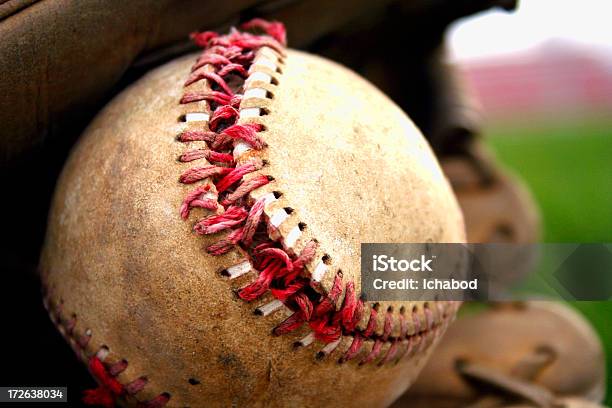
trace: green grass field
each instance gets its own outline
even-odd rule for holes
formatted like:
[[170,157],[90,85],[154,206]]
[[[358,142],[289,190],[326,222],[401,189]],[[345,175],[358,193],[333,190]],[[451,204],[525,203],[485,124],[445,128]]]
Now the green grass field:
[[[523,178],[531,190],[541,210],[543,227],[542,242],[612,242],[612,118],[608,120],[590,120],[561,123],[538,123],[523,127],[511,125],[495,125],[486,130],[488,143],[503,163]],[[608,382],[607,404],[612,406],[612,301],[604,302],[573,302],[572,304],[589,319],[600,335],[607,354]]]

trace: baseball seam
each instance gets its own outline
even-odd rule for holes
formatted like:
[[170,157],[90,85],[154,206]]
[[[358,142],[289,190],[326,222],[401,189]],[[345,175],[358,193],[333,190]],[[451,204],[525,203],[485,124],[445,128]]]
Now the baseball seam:
[[91,341],[93,334],[92,330],[88,328],[83,330],[78,328],[78,316],[74,313],[64,313],[64,301],[60,298],[54,305],[49,288],[43,286],[43,303],[53,323],[80,359],[88,362],[88,369],[99,385],[96,389],[86,390],[83,397],[83,402],[89,405],[98,405],[106,407],[114,407],[118,399],[134,399],[140,408],[162,408],[169,402],[171,395],[167,392],[162,392],[147,401],[140,401],[136,395],[146,387],[149,381],[147,376],[140,376],[128,382],[120,382],[116,377],[126,370],[128,366],[128,360],[120,358],[112,362],[108,361],[110,350],[108,346],[102,345],[94,350]]
[[[316,355],[321,358],[337,349],[343,336],[351,336],[353,341],[339,361],[344,362],[357,357],[367,339],[373,341],[372,349],[359,363],[364,364],[379,360],[379,364],[395,361],[412,349],[412,342],[433,336],[447,319],[447,312],[438,302],[437,319],[426,302],[422,310],[423,322],[416,307],[411,312],[414,333],[408,333],[407,311],[401,308],[395,320],[392,306],[386,310],[381,329],[377,325],[378,303],[369,307],[369,313],[363,313],[367,306],[356,296],[354,282],[342,283],[342,272],[338,269],[331,290],[327,293],[319,283],[330,268],[330,256],[320,250],[317,240],[305,238],[306,223],[301,222],[294,208],[278,206],[282,193],[269,188],[274,182],[274,176],[263,174],[267,163],[257,156],[267,146],[261,135],[267,130],[260,114],[271,115],[275,88],[282,82],[284,28],[280,23],[270,23],[256,18],[241,28],[262,30],[265,34],[259,36],[234,30],[224,37],[211,32],[197,33],[194,38],[204,49],[185,84],[187,88],[180,102],[184,105],[199,104],[181,117],[187,127],[176,139],[184,143],[204,142],[206,147],[189,150],[179,157],[180,162],[201,161],[204,165],[185,170],[178,181],[185,184],[200,184],[185,197],[180,210],[182,218],[187,219],[192,208],[201,207],[214,213],[195,222],[194,232],[205,235],[228,231],[224,238],[205,249],[215,256],[237,250],[243,260],[222,270],[221,274],[232,279],[254,272],[256,280],[236,292],[244,301],[253,301],[270,292],[275,299],[256,308],[254,313],[266,316],[285,307],[293,313],[271,331],[276,335],[287,334],[308,323],[312,331],[294,344],[298,346],[309,346],[316,339],[327,344]],[[289,224],[288,233],[281,232],[281,224]],[[405,344],[404,353],[397,352],[400,344]],[[383,343],[390,347],[383,351]]]

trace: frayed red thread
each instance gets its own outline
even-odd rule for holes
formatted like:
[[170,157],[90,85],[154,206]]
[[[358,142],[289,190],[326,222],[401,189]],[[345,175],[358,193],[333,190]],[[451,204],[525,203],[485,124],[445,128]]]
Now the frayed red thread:
[[282,23],[274,21],[270,22],[260,18],[255,18],[241,25],[241,29],[247,30],[260,29],[272,37],[282,45],[286,45],[286,31],[284,26]]
[[264,258],[273,259],[277,259],[284,263],[284,269],[288,272],[293,272],[293,263],[291,257],[283,250],[279,248],[266,248],[258,251],[256,255]]
[[124,386],[112,376],[107,370],[103,363],[96,356],[92,356],[89,360],[89,369],[91,373],[100,385],[96,389],[90,390],[86,390],[84,393],[83,400],[84,404],[101,406],[107,408],[111,408],[115,406],[115,401],[125,393]]
[[282,322],[273,329],[272,333],[277,336],[283,335],[291,332],[297,329],[303,325],[305,318],[302,312],[298,312],[300,313],[295,313]]
[[210,130],[216,132],[219,130],[219,126],[224,123],[228,124],[232,124],[236,121],[239,116],[238,110],[231,105],[227,104],[228,105],[219,106],[213,113],[209,121],[209,126]]
[[259,124],[253,124],[234,125],[224,130],[223,134],[227,136],[231,139],[235,141],[243,141],[256,150],[260,150],[266,146],[265,142],[255,133],[262,130],[263,126]]
[[243,228],[238,228],[229,233],[226,238],[222,239],[206,248],[206,251],[212,255],[216,255],[216,256],[224,254],[230,251],[241,239],[243,235]]
[[357,300],[356,298],[354,282],[347,282],[343,306],[340,313],[341,313],[342,324],[347,332],[352,332],[361,318],[363,303]]
[[252,161],[245,164],[234,168],[227,172],[225,176],[215,184],[218,192],[221,193],[226,191],[233,185],[238,182],[242,180],[243,176],[253,172],[260,169],[262,166],[261,162]]
[[340,360],[340,362],[346,362],[353,359],[358,355],[362,348],[365,339],[358,331],[354,335],[353,340],[349,348],[344,355]]
[[188,92],[183,95],[180,101],[181,104],[185,104],[195,102],[204,101],[214,102],[221,105],[226,105],[231,103],[232,97],[224,93],[216,91],[191,91],[193,92]]
[[392,342],[390,347],[385,356],[380,362],[379,365],[383,365],[392,361],[396,358],[398,354],[399,346],[400,341],[396,339]]
[[203,185],[199,186],[188,194],[181,205],[180,210],[180,214],[183,219],[187,219],[189,215],[191,208],[197,208],[195,207],[204,208],[210,210],[216,210],[218,205],[216,198],[216,192],[214,195],[215,198],[205,198],[204,195],[208,193],[212,194],[210,191],[210,185]]
[[210,41],[214,38],[218,37],[219,35],[218,33],[210,31],[205,31],[207,32],[196,33],[192,33],[190,36],[192,40],[198,46],[203,48],[208,46]]
[[268,263],[266,267],[261,270],[256,280],[238,292],[240,297],[241,298],[246,301],[251,301],[258,298],[268,290],[273,279],[278,272],[282,270],[282,262],[278,260],[275,260]]
[[196,130],[198,131],[187,131],[183,132],[178,136],[178,140],[181,142],[203,141],[211,143],[215,142],[215,141],[219,135],[214,132],[208,131]]
[[[257,280],[240,291],[238,296],[247,301],[254,300],[263,294],[270,286],[274,279],[281,284],[283,289],[276,288],[272,289],[272,293],[277,295],[279,299],[287,302],[291,300],[292,296],[297,295],[298,291],[304,289],[307,285],[295,281],[299,276],[293,273],[297,269],[302,270],[304,261],[309,261],[314,254],[313,244],[309,243],[305,248],[297,259],[293,260],[286,252],[279,248],[266,245],[257,247],[253,252],[256,267],[262,270]],[[312,309],[313,305],[306,305],[310,301],[307,297],[303,297],[296,303],[301,310],[302,307]],[[312,313],[305,312],[303,317],[310,319]],[[285,279],[290,275],[290,279]]]
[[363,333],[364,337],[368,338],[372,336],[376,330],[377,324],[376,325],[377,313],[378,313],[376,305],[370,309],[370,315],[367,326]]
[[248,214],[244,208],[236,206],[228,208],[223,214],[211,216],[201,220],[195,224],[194,229],[200,235],[216,233],[230,228],[240,224],[245,220]]
[[188,151],[180,156],[179,159],[182,162],[188,162],[204,158],[210,162],[224,163],[230,165],[234,165],[234,160],[232,155],[224,153],[221,153],[206,149],[195,149]]
[[265,203],[265,198],[261,198],[252,206],[247,217],[242,233],[242,237],[241,239],[244,245],[248,247],[252,244],[253,237],[260,222],[263,214]]
[[234,63],[230,63],[228,64],[223,66],[219,72],[218,75],[222,77],[223,77],[229,74],[234,73],[241,76],[241,77],[245,78],[249,75],[248,74],[247,70],[240,64]]
[[222,167],[211,165],[207,165],[200,167],[192,168],[187,170],[180,176],[179,181],[185,184],[191,184],[201,180],[203,180],[213,176],[229,174],[234,169],[226,167]]
[[305,293],[301,292],[297,292],[293,299],[297,306],[301,314],[301,317],[306,321],[311,320],[314,312],[314,307],[312,303]]
[[383,334],[381,340],[384,342],[386,342],[391,334],[393,327],[393,317],[392,312],[390,309],[385,315],[385,317],[383,327]]
[[205,65],[211,65],[215,66],[222,65],[226,65],[231,63],[230,59],[223,55],[216,54],[211,52],[203,54],[192,67],[191,72],[196,70]]
[[205,71],[204,69],[200,69],[193,72],[189,77],[184,84],[185,87],[203,79],[206,79],[212,82],[221,88],[227,95],[231,97],[234,95],[232,90],[223,78],[219,74],[212,72]]
[[232,204],[238,200],[242,198],[252,191],[267,184],[273,180],[270,176],[262,175],[257,176],[243,181],[232,193],[228,194],[224,200],[220,203],[224,206],[228,206]]
[[315,335],[315,338],[325,343],[329,343],[338,340],[342,334],[341,327],[333,322],[335,321],[329,319],[329,317],[325,317],[314,320],[311,320],[309,324]]
[[[271,292],[274,297],[286,303],[292,296],[296,295],[296,297],[301,295],[300,291],[305,287],[305,281],[296,281],[282,288],[272,288]],[[312,305],[307,298],[295,301],[301,304],[300,309],[309,306],[304,305],[304,302],[308,302]]]

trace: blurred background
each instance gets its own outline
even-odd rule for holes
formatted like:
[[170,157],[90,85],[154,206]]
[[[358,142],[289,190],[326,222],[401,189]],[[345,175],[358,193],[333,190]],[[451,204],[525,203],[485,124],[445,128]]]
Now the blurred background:
[[[533,0],[522,2],[516,11],[510,14],[493,10],[460,21],[451,26],[448,39],[451,60],[459,66],[482,106],[485,141],[503,163],[526,182],[540,208],[543,226],[542,242],[612,242],[612,27],[608,19],[612,12],[612,3],[600,0],[571,1]],[[610,374],[612,370],[612,302],[573,302],[574,306],[590,320],[601,336],[607,352],[608,382],[607,404],[612,405]]]

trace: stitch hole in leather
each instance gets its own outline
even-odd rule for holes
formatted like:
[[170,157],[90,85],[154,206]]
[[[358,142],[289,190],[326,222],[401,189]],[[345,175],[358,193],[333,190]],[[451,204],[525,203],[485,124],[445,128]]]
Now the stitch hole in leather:
[[106,345],[102,345],[97,352],[96,355],[101,361],[104,361],[108,355],[109,353],[109,349]]
[[303,222],[299,222],[298,225],[298,227],[300,231],[304,231],[306,229],[307,225],[307,224]]
[[330,265],[332,260],[330,255],[326,253],[322,256],[321,261],[326,265]]
[[272,192],[273,194],[275,199],[278,199],[283,196],[283,193],[279,191],[274,191]]
[[189,378],[188,383],[191,385],[199,385],[201,382],[197,379],[193,378]]
[[235,120],[230,118],[231,119],[222,119],[218,121],[215,130],[218,133],[222,133],[223,131],[227,129],[235,123]]

